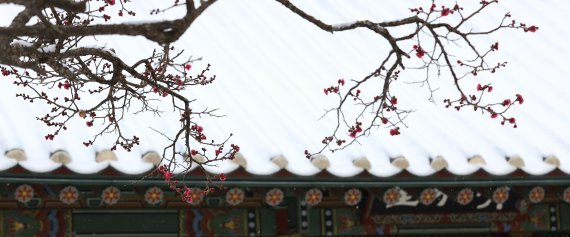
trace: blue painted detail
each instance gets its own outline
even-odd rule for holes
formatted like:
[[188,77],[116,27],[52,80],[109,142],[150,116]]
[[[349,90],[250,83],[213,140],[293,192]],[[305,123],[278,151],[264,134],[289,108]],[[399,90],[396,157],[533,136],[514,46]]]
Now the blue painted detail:
[[415,220],[415,216],[413,215],[401,215],[401,221],[405,223],[409,223],[408,224],[413,222]]
[[512,229],[510,224],[506,223],[504,223],[504,228],[503,226],[504,232],[510,232]]
[[56,216],[58,211],[54,209],[52,209],[51,211],[50,209],[48,216],[47,215],[49,222],[50,220],[51,228],[48,233],[49,235],[49,237],[57,237],[57,234],[59,230],[59,223]]
[[203,236],[203,232],[201,228],[200,223],[202,221],[203,217],[201,213],[200,213],[198,209],[193,208],[192,211],[195,217],[192,222],[192,227],[196,237],[200,237]]
[[384,231],[385,227],[384,225],[381,225],[377,227],[376,230],[376,234],[380,236],[383,236],[385,233],[384,234],[385,230]]
[[478,213],[477,215],[477,219],[482,222],[488,222],[490,219],[489,215],[486,213]]
[[56,195],[52,188],[48,185],[43,185],[44,188],[48,195],[48,197],[56,197]]

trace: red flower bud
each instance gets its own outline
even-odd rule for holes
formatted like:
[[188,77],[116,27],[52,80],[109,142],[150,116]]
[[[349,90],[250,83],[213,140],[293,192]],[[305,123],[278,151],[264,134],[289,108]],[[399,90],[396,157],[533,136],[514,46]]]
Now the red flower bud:
[[445,16],[449,15],[450,11],[450,9],[448,8],[444,8],[441,12],[441,16]]
[[164,179],[167,181],[169,181],[172,177],[173,176],[172,172],[168,171],[165,171],[163,175]]
[[355,138],[356,136],[356,131],[352,131],[349,135],[351,138]]
[[528,27],[526,30],[532,32],[536,32],[538,29],[538,27],[537,27],[533,25],[533,26]]
[[498,50],[499,44],[497,41],[496,43],[491,46],[491,49],[494,50]]
[[418,58],[422,58],[425,54],[425,50],[424,52],[423,49],[420,48],[416,50],[416,55]]
[[397,103],[397,99],[394,95],[390,101],[393,105],[396,105]]
[[356,133],[359,133],[363,131],[361,127],[359,126],[357,127],[356,128]]
[[516,94],[516,100],[514,100],[519,102],[519,104],[522,104],[524,101],[524,97],[523,99],[522,95],[518,94]]
[[391,136],[399,135],[400,134],[399,129],[397,126],[396,128],[390,129],[389,133],[390,133]]

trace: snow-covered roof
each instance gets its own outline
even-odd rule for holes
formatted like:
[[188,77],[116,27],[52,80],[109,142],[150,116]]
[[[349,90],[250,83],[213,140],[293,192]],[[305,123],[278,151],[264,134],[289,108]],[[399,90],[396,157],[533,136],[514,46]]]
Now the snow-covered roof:
[[[219,112],[227,117],[202,120],[209,137],[223,138],[230,133],[234,134],[231,141],[240,145],[248,173],[265,175],[277,172],[282,168],[296,175],[312,175],[322,171],[303,155],[305,149],[315,150],[320,147],[320,142],[331,130],[333,121],[317,119],[334,103],[321,90],[339,78],[360,78],[374,70],[387,47],[386,42],[371,32],[360,30],[331,34],[317,28],[274,1],[232,1],[217,2],[197,20],[176,45],[204,59],[192,66],[198,69],[209,62],[218,79],[213,84],[193,91],[191,96],[198,99],[201,105],[220,108]],[[398,88],[399,104],[416,110],[406,121],[408,128],[401,129],[401,135],[391,137],[385,129],[380,129],[357,144],[334,154],[324,153],[329,163],[327,171],[339,177],[353,176],[365,170],[378,177],[390,177],[403,170],[394,164],[394,157],[408,163],[407,171],[418,176],[429,176],[442,167],[456,175],[467,175],[481,169],[493,175],[506,175],[519,168],[531,175],[545,174],[557,168],[570,175],[570,111],[566,105],[570,98],[570,64],[567,23],[560,18],[570,6],[568,1],[503,1],[477,21],[482,25],[495,25],[508,10],[514,17],[540,26],[540,32],[525,35],[522,31],[507,30],[492,37],[481,37],[483,43],[501,42],[500,55],[509,62],[508,67],[491,76],[472,79],[492,82],[495,88],[494,95],[498,101],[518,93],[525,95],[525,104],[510,111],[517,119],[519,127],[501,126],[498,122],[476,112],[445,109],[440,102],[450,94],[451,79],[445,74],[434,82],[440,89],[435,94],[435,104],[428,101],[429,94],[426,88],[405,84]],[[155,118],[150,115],[128,115],[125,129],[141,137],[141,145],[128,152],[119,149],[112,155],[104,152],[113,143],[112,136],[105,137],[89,148],[80,143],[89,139],[92,133],[80,118],[53,141],[46,141],[43,136],[51,131],[34,117],[42,115],[49,109],[42,104],[25,102],[13,96],[18,90],[9,79],[0,78],[0,171],[19,165],[32,172],[48,172],[64,166],[77,173],[95,173],[110,166],[126,174],[140,174],[153,169],[154,165],[141,157],[151,151],[161,152],[167,141],[148,127],[174,132],[177,125],[164,123],[179,115],[165,113],[164,118]],[[294,1],[300,8],[331,24],[366,19],[378,21],[400,18],[410,15],[408,8],[423,5],[418,1]],[[140,37],[120,37],[112,39],[101,37],[108,47],[114,48],[118,54],[134,59],[146,56],[154,46]],[[206,169],[213,173],[229,173],[240,166],[235,162],[227,161]],[[131,4],[134,8],[153,9],[161,1],[136,1]],[[1,7],[2,25],[15,13]],[[422,77],[421,72],[405,70],[401,78]],[[147,10],[139,10],[135,20],[142,20]],[[434,161],[447,163],[447,167],[435,165]],[[166,18],[181,16],[170,11]]]

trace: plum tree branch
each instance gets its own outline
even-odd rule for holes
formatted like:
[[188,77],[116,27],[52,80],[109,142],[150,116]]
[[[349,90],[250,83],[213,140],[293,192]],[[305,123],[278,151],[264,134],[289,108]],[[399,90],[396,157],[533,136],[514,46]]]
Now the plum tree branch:
[[[46,103],[51,109],[50,113],[36,118],[54,130],[45,136],[45,140],[52,140],[66,129],[69,121],[80,118],[88,128],[98,125],[92,139],[82,143],[90,147],[97,138],[109,133],[116,137],[111,149],[119,147],[129,151],[140,142],[140,138],[127,132],[121,125],[126,113],[149,113],[159,116],[166,112],[156,104],[164,100],[179,117],[174,122],[180,126],[173,132],[155,130],[170,142],[163,148],[161,172],[170,186],[188,200],[185,189],[181,190],[170,178],[172,169],[180,167],[187,171],[195,165],[202,167],[235,157],[240,148],[237,144],[228,144],[231,134],[222,139],[207,139],[206,130],[198,123],[201,117],[219,117],[215,109],[201,109],[194,104],[195,99],[186,97],[183,92],[190,87],[206,86],[214,82],[216,76],[211,74],[209,65],[201,70],[192,68],[193,59],[182,60],[183,50],[176,50],[174,45],[200,15],[217,1],[174,0],[172,4],[162,9],[152,9],[151,15],[163,13],[184,5],[185,13],[180,19],[141,23],[113,23],[114,17],[106,14],[114,5],[120,16],[137,14],[129,9],[130,1],[118,0],[90,1],[55,0],[0,0],[0,4],[16,4],[24,7],[7,26],[0,27],[0,68],[2,75],[14,77],[14,84],[29,91],[15,95],[32,103],[40,101]],[[375,128],[386,127],[392,136],[400,134],[400,126],[406,126],[404,119],[414,110],[400,108],[392,85],[399,82],[402,70],[418,69],[426,71],[426,78],[419,83],[428,83],[431,95],[435,90],[430,87],[430,70],[445,71],[456,89],[457,98],[444,99],[445,106],[459,110],[467,106],[496,118],[517,126],[515,119],[505,113],[517,103],[524,102],[521,95],[495,102],[483,101],[482,97],[492,91],[491,83],[469,88],[462,84],[464,78],[486,72],[492,73],[505,66],[507,62],[489,63],[486,56],[499,50],[499,43],[492,44],[489,48],[480,47],[472,41],[477,36],[487,36],[504,28],[521,29],[527,32],[535,32],[539,27],[507,21],[511,16],[508,12],[497,25],[478,31],[465,30],[462,26],[498,1],[481,1],[480,6],[470,12],[458,5],[437,7],[434,0],[428,8],[410,8],[412,16],[381,22],[362,20],[335,25],[326,23],[296,6],[288,0],[275,0],[291,12],[324,31],[332,33],[366,28],[389,44],[389,50],[381,56],[378,65],[362,78],[348,80],[340,79],[322,91],[328,96],[335,96],[336,104],[323,115],[334,114],[336,124],[322,141],[323,145],[315,152],[304,151],[307,158],[327,150],[334,152],[358,142],[361,137],[369,135]],[[124,56],[109,48],[80,46],[86,38],[104,35],[142,36],[159,46],[146,56],[138,59],[131,65],[127,64]],[[471,58],[455,56],[459,50],[469,53]],[[416,69],[409,65],[420,64]]]
[[[477,110],[490,113],[492,118],[502,116],[502,125],[507,121],[517,127],[516,120],[505,115],[506,111],[513,105],[508,98],[501,103],[483,103],[481,99],[485,93],[490,92],[492,88],[490,84],[477,87],[479,96],[467,93],[460,83],[461,78],[466,77],[457,74],[458,67],[465,67],[470,69],[469,73],[476,76],[478,72],[485,71],[495,72],[498,68],[506,66],[506,62],[493,67],[488,67],[485,57],[489,52],[498,50],[498,43],[492,45],[490,49],[483,54],[481,49],[475,47],[470,36],[483,35],[488,35],[502,28],[512,28],[535,32],[534,26],[528,27],[522,23],[516,27],[514,22],[505,25],[505,20],[511,15],[507,13],[499,25],[488,30],[476,32],[462,30],[461,26],[488,7],[498,1],[482,1],[481,6],[464,17],[463,8],[456,4],[453,8],[442,6],[440,11],[433,0],[428,12],[421,7],[409,9],[416,15],[397,20],[381,22],[373,22],[365,20],[333,25],[324,22],[300,9],[288,0],[275,0],[297,15],[323,30],[331,33],[362,28],[368,29],[384,38],[389,44],[391,48],[387,58],[369,75],[359,80],[352,80],[353,84],[345,92],[341,91],[341,87],[345,85],[345,79],[338,80],[336,84],[324,89],[325,95],[336,94],[339,100],[337,105],[326,111],[325,115],[334,111],[337,122],[334,130],[322,140],[323,146],[317,151],[313,153],[306,150],[305,155],[309,158],[328,149],[333,152],[344,149],[356,142],[359,138],[370,134],[372,128],[378,127],[383,125],[391,128],[389,132],[392,136],[400,134],[399,124],[404,124],[403,120],[412,110],[402,110],[397,107],[397,99],[390,91],[390,85],[398,79],[400,71],[396,68],[406,69],[403,58],[411,59],[410,55],[403,50],[400,46],[411,40],[415,42],[412,52],[415,52],[417,57],[423,60],[423,65],[419,68],[429,70],[432,66],[440,70],[443,64],[448,70],[459,96],[457,100],[445,99],[446,107],[453,106],[458,110],[466,106],[470,106]],[[448,47],[442,41],[451,42],[450,34],[458,35],[476,58],[467,62],[474,62],[479,61],[479,65],[470,65],[458,59],[457,63],[452,62]],[[389,29],[397,29],[407,25],[415,25],[415,30],[398,38],[393,37]],[[346,118],[346,109],[352,106],[359,107],[358,112],[349,123]],[[381,88],[372,88],[364,86],[372,79],[383,80]],[[459,23],[451,24],[445,21],[453,12],[460,16]],[[364,98],[360,96],[363,90],[375,91],[373,98]],[[419,34],[426,30],[431,39],[421,41]],[[513,100],[522,103],[522,96],[518,94]],[[432,100],[434,90],[430,87],[430,100]],[[347,103],[351,97],[356,104],[352,105]],[[422,82],[430,85],[429,76]],[[448,31],[442,35],[438,34],[437,30]],[[373,116],[366,118],[367,111]],[[394,60],[390,61],[392,54],[396,56]],[[425,50],[432,47],[431,53]],[[501,106],[506,108],[499,112]]]

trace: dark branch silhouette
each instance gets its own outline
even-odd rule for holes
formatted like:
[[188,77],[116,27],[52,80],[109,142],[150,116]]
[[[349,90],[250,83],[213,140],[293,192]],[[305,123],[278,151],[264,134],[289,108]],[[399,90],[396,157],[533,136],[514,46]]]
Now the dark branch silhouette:
[[[87,127],[102,125],[94,137],[82,143],[89,147],[97,138],[106,134],[114,134],[116,138],[112,151],[118,147],[129,151],[141,141],[138,137],[124,134],[120,125],[126,113],[153,113],[160,116],[163,112],[154,102],[162,100],[170,101],[175,112],[179,114],[179,129],[174,135],[156,130],[171,143],[163,149],[160,171],[168,183],[188,201],[187,187],[180,189],[172,178],[171,169],[179,166],[188,170],[195,164],[202,167],[213,162],[234,158],[239,150],[238,145],[228,143],[231,135],[218,141],[206,138],[206,129],[198,124],[198,117],[217,117],[216,109],[195,109],[192,99],[186,98],[181,92],[188,88],[207,85],[216,80],[209,65],[197,73],[191,67],[193,60],[184,58],[183,50],[176,50],[173,45],[186,31],[216,0],[200,1],[198,6],[193,0],[175,0],[168,8],[151,10],[150,15],[160,14],[176,7],[184,7],[187,13],[180,19],[147,23],[112,23],[114,18],[106,14],[111,7],[120,7],[119,17],[138,14],[128,9],[130,1],[121,0],[89,1],[57,0],[0,0],[0,4],[16,4],[24,7],[7,26],[0,27],[0,62],[2,75],[14,77],[14,85],[27,88],[29,92],[15,95],[30,102],[43,102],[51,107],[51,112],[37,118],[54,130],[44,138],[52,141],[67,129],[66,124],[73,119],[83,119]],[[516,127],[516,120],[505,113],[512,107],[523,102],[521,94],[496,102],[486,103],[481,99],[494,89],[490,84],[480,85],[475,88],[465,88],[461,82],[462,78],[486,72],[492,73],[505,66],[506,62],[491,63],[486,61],[486,56],[499,50],[499,42],[484,48],[476,47],[471,40],[475,37],[484,37],[506,28],[521,29],[527,32],[535,32],[539,27],[516,23],[507,13],[501,21],[483,31],[464,30],[462,26],[489,7],[496,5],[497,1],[483,1],[477,9],[465,10],[460,6],[436,6],[434,0],[427,10],[420,7],[410,9],[411,16],[397,20],[383,22],[359,21],[335,25],[327,24],[286,0],[275,0],[294,14],[323,30],[331,33],[362,28],[370,30],[386,41],[391,49],[365,78],[348,80],[340,79],[324,90],[325,95],[338,97],[338,103],[326,112],[336,117],[337,124],[323,140],[323,147],[315,152],[304,151],[307,158],[326,150],[337,151],[357,142],[360,137],[369,135],[374,127],[386,127],[391,135],[398,135],[405,119],[413,110],[398,108],[398,96],[390,90],[409,60],[420,60],[424,66],[415,69],[446,71],[457,91],[457,97],[444,100],[445,105],[459,110],[466,107],[489,114],[491,118],[499,118],[503,124],[509,123]],[[123,55],[117,55],[111,48],[78,46],[88,38],[102,35],[142,36],[157,44],[157,48],[147,53],[148,57],[139,59],[133,64],[126,63]],[[393,30],[412,25],[414,29],[402,36],[394,37]],[[473,58],[458,58],[454,50],[460,49],[471,54]],[[347,108],[356,106],[358,114],[347,114]],[[430,85],[431,78],[427,77],[418,83]],[[381,87],[367,86],[373,81],[380,82]],[[374,96],[364,97],[362,91],[372,92]],[[413,42],[413,48],[401,48]],[[463,47],[450,48],[450,43]],[[177,156],[183,159],[182,163],[177,161]]]

